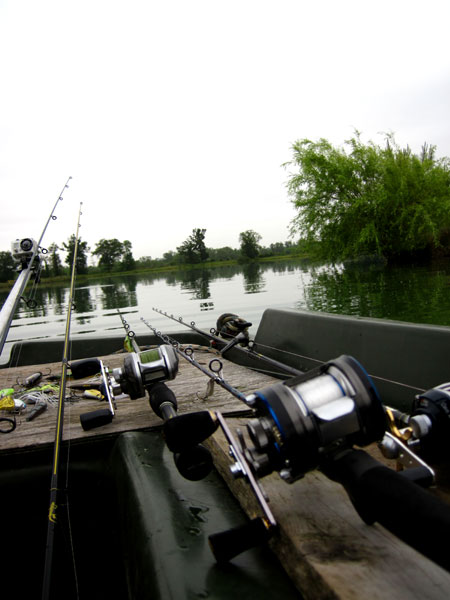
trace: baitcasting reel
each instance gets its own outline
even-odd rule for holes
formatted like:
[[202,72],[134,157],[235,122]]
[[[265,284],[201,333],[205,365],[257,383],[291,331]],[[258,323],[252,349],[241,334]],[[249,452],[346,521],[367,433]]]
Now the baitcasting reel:
[[[128,395],[132,400],[143,397],[148,393],[150,405],[157,416],[167,422],[177,416],[177,402],[173,391],[165,385],[165,381],[173,380],[178,372],[178,357],[172,345],[164,344],[156,348],[141,352],[134,352],[127,355],[121,368],[114,368],[112,376],[99,358],[88,359],[70,363],[73,378],[78,379],[97,374],[100,370],[102,378],[102,384],[100,390],[106,398],[109,405],[109,409],[102,409],[82,414],[80,420],[83,429],[87,431],[111,423],[115,413],[116,406],[114,398],[123,393]],[[208,450],[200,444],[188,444],[179,450],[173,450],[175,463],[182,476],[190,480],[198,480],[204,478],[210,471],[213,465],[211,456]]]
[[[390,429],[396,437],[401,440],[406,447],[411,448],[427,460],[438,464],[443,461],[448,461],[450,449],[450,383],[444,383],[416,396],[412,405],[411,414],[406,414],[391,408],[386,409],[390,422]],[[389,440],[383,440],[381,447],[384,454],[390,458],[397,458],[398,447],[393,448]]]
[[73,378],[78,379],[95,375],[100,372],[102,377],[102,384],[100,390],[108,401],[109,408],[82,414],[80,418],[81,424],[85,431],[111,423],[115,413],[116,404],[114,398],[123,393],[127,394],[133,400],[144,396],[148,387],[158,382],[174,379],[178,371],[178,358],[171,345],[162,345],[157,348],[138,353],[130,353],[126,357],[122,368],[114,369],[112,376],[99,358],[94,358],[71,362],[70,366]]
[[[165,423],[166,442],[169,447],[180,449],[185,445],[203,441],[220,427],[225,435],[233,461],[230,470],[234,478],[244,478],[252,488],[264,515],[252,520],[245,526],[210,536],[210,544],[217,561],[223,562],[252,547],[268,540],[275,531],[278,524],[268,505],[268,501],[258,479],[276,471],[285,482],[292,483],[318,467],[329,478],[342,484],[361,518],[368,524],[378,521],[415,548],[442,563],[429,538],[450,527],[450,514],[437,500],[416,484],[429,485],[434,479],[434,472],[398,440],[386,432],[388,422],[385,411],[372,380],[357,360],[345,354],[307,373],[257,391],[246,397],[246,403],[254,410],[255,416],[246,423],[247,436],[237,429],[235,438],[220,412],[213,413],[206,411],[180,416]],[[355,449],[381,440],[389,435],[394,444],[400,446],[413,467],[399,473],[380,463],[363,450]]]

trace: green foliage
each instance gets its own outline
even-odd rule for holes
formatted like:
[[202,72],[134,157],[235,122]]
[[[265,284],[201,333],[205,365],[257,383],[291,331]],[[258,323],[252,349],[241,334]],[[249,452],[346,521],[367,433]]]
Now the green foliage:
[[130,241],[126,240],[122,242],[115,238],[111,239],[102,239],[96,243],[95,249],[92,254],[99,257],[99,266],[101,269],[109,272],[116,268],[120,270],[132,270],[135,266],[135,262],[132,253],[132,245]]
[[[83,241],[79,237],[77,249],[76,270],[77,274],[84,274],[88,272],[87,261],[87,254],[90,249],[88,246],[87,242]],[[67,253],[65,260],[66,264],[71,268],[72,266],[75,248],[76,237],[73,233],[69,238],[67,243],[63,242],[62,245],[62,249],[66,251]]]
[[14,279],[16,264],[14,260],[10,251],[0,251],[0,281],[5,282]]
[[262,238],[260,234],[252,230],[247,230],[240,233],[239,236],[241,256],[246,259],[253,259],[258,257],[261,248],[259,244]]
[[287,187],[298,213],[291,225],[291,232],[299,233],[302,239],[309,243],[320,242],[321,253],[328,258],[335,259],[367,254],[381,255],[389,259],[438,247],[443,233],[450,228],[450,159],[435,160],[435,147],[424,145],[420,156],[413,154],[409,148],[403,149],[398,147],[392,135],[386,136],[386,146],[382,148],[372,143],[363,144],[357,131],[354,137],[346,142],[349,150],[334,147],[324,138],[315,143],[304,138],[293,145],[294,159],[286,165],[296,169],[289,177]]
[[182,262],[194,264],[206,261],[208,257],[208,252],[204,241],[206,233],[206,229],[194,228],[192,233],[183,243],[180,247],[177,247],[177,251],[180,257]]
[[50,263],[49,266],[50,275],[55,277],[59,276],[63,274],[63,268],[62,264],[61,259],[58,253],[59,247],[57,244],[54,243],[49,246],[48,250],[50,255],[48,262]]

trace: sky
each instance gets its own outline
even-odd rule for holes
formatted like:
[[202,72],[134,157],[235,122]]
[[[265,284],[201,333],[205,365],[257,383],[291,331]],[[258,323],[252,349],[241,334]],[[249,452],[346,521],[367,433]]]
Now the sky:
[[239,248],[239,232],[251,229],[261,234],[264,246],[289,239],[289,224],[295,213],[285,187],[290,171],[281,165],[292,160],[292,146],[296,140],[326,138],[339,147],[358,130],[363,140],[383,144],[385,132],[393,133],[398,143],[418,153],[424,141],[437,146],[437,157],[450,156],[450,53],[448,31],[450,8],[449,0],[271,0],[121,0],[0,0],[0,197],[1,201],[0,250],[9,250],[12,239],[26,237],[39,239],[52,209],[70,175],[70,184],[45,233],[42,246],[63,242],[75,233],[80,202],[82,206],[80,236],[93,250],[100,239],[131,240],[135,259],[144,256],[159,257],[180,245],[197,227],[206,229],[206,246]]

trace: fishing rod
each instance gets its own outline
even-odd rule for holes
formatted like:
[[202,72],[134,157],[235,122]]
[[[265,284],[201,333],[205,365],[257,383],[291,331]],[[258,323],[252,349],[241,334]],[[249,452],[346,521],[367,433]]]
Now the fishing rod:
[[226,390],[238,399],[246,404],[246,396],[240,392],[220,376],[220,372],[222,371],[222,362],[218,359],[212,359],[209,365],[209,369],[204,367],[193,358],[193,349],[189,346],[183,350],[179,348],[179,343],[174,339],[167,335],[160,332],[150,324],[141,316],[141,321],[158,337],[165,343],[171,345],[177,354],[201,371],[214,382]]
[[68,303],[62,362],[62,371],[61,375],[57,417],[50,490],[50,499],[48,515],[47,536],[42,594],[42,599],[46,600],[50,599],[51,579],[55,539],[55,530],[57,522],[59,487],[58,479],[60,467],[60,455],[63,433],[64,408],[68,370],[71,316],[74,307],[73,302],[76,267],[77,253],[78,249],[81,212],[82,203],[80,203],[77,225],[72,263],[71,279]]
[[[369,525],[378,522],[399,538],[444,568],[450,571],[450,557],[446,547],[450,531],[450,509],[448,505],[423,489],[434,483],[434,471],[404,443],[389,432],[386,410],[370,377],[357,360],[350,356],[342,355],[300,376],[256,390],[245,398],[254,415],[246,424],[246,436],[238,429],[235,437],[220,412],[202,411],[177,416],[164,426],[166,445],[181,451],[190,444],[203,442],[221,427],[228,444],[231,458],[230,473],[234,479],[241,478],[250,485],[263,513],[240,527],[209,536],[210,546],[217,561],[223,563],[254,546],[267,542],[278,531],[278,524],[268,506],[268,499],[261,487],[260,480],[275,471],[285,483],[293,484],[308,472],[318,469],[327,477],[343,486],[361,519]],[[436,426],[437,439],[448,443],[450,426],[447,384],[430,390],[421,396],[411,417],[413,431],[426,437],[435,423],[434,417],[440,410],[442,419]],[[398,472],[382,464],[361,448],[387,438],[398,450],[396,456],[404,469]],[[446,436],[440,429],[446,425]]]
[[117,311],[120,318],[123,326],[126,333],[126,336],[124,344],[127,351],[133,351],[137,353],[141,351],[136,339],[135,332],[129,328],[130,326],[117,307]]
[[[187,327],[206,338],[220,347],[226,345],[219,351],[222,356],[232,348],[239,352],[251,357],[256,358],[277,369],[282,369],[284,375],[288,374],[294,376],[301,375],[303,372],[266,356],[255,351],[252,345],[248,348],[238,344],[244,344],[249,345],[248,335],[242,330],[227,343],[217,335],[218,331],[212,328],[209,333],[196,327],[195,322],[187,323],[181,317],[177,318],[153,306],[152,310],[178,323]],[[242,327],[248,327],[252,324],[243,320]],[[235,314],[235,320],[240,319]],[[218,322],[220,321],[221,317],[219,317]]]
[[15,241],[12,246],[14,260],[21,263],[21,270],[17,279],[13,287],[0,312],[0,356],[1,354],[9,332],[10,326],[20,300],[33,271],[39,267],[39,252],[46,253],[41,246],[46,231],[51,220],[56,220],[55,210],[57,206],[63,199],[64,190],[69,187],[68,183],[73,177],[69,177],[66,183],[62,189],[43,229],[38,242],[30,238],[25,238]]

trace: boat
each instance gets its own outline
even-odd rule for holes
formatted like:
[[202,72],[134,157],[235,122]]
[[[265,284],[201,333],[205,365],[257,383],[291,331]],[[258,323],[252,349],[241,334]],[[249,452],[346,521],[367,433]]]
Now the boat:
[[[302,385],[329,373],[324,368],[350,372],[369,386],[396,415],[417,413],[417,400],[450,379],[448,360],[450,328],[309,312],[266,309],[253,340],[226,338],[198,331],[194,325],[169,336],[156,332],[141,331],[130,339],[141,349],[168,347],[184,354],[171,358],[176,373],[165,374],[161,383],[176,399],[176,411],[168,417],[139,390],[117,396],[114,410],[100,408],[106,419],[83,429],[83,415],[99,413],[100,400],[93,398],[69,402],[65,417],[64,459],[67,514],[58,530],[51,598],[231,598],[237,594],[262,598],[447,598],[450,585],[446,540],[437,539],[426,554],[414,547],[414,539],[403,541],[378,524],[368,525],[358,512],[343,487],[322,470],[306,467],[304,473],[279,468],[253,482],[237,477],[237,467],[248,467],[258,453],[248,450],[230,471],[230,451],[240,458],[239,431],[254,418],[254,409],[239,399],[258,396],[258,391],[267,390],[279,400],[286,380]],[[1,512],[5,567],[3,588],[28,599],[41,596],[55,412],[50,409],[29,422],[19,414],[15,431],[0,437]],[[72,339],[70,361],[75,370],[89,359],[100,360],[114,381],[122,381],[122,393],[136,367],[144,379],[138,352],[122,353],[123,337]],[[61,339],[24,343],[0,371],[3,389],[34,374],[51,377],[60,368],[63,345]],[[228,560],[217,560],[208,547],[219,531],[243,531],[249,536],[248,523],[261,523],[261,513],[274,519],[275,532],[260,545],[233,552]],[[443,506],[450,502],[448,458],[443,445],[433,457],[437,485],[426,491],[413,483],[426,497],[426,509],[434,513],[434,498]],[[186,478],[193,464],[183,464],[183,452],[173,448],[184,433],[195,438],[191,444],[213,458],[214,467],[206,476]],[[403,510],[411,517],[408,528],[414,538],[428,521],[415,505],[406,503],[392,512],[399,521]],[[370,442],[366,453],[395,474],[400,458],[383,456],[377,444]],[[216,433],[203,437],[187,418],[206,413],[217,415],[207,423]],[[250,426],[261,447],[268,413]],[[211,373],[209,378],[189,362],[189,357]],[[174,435],[167,425],[181,423]],[[235,396],[220,385],[221,381],[233,389]],[[193,465],[203,470],[203,457]],[[225,429],[217,426],[221,419],[229,425]],[[449,427],[450,420],[442,418],[442,427]],[[370,416],[377,420],[380,413],[375,411]],[[150,368],[160,373],[161,365]]]

